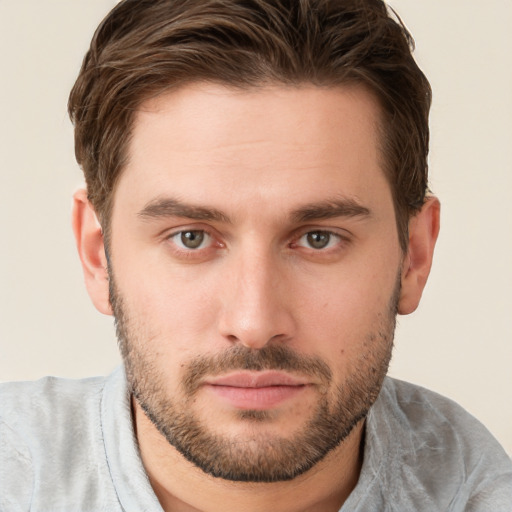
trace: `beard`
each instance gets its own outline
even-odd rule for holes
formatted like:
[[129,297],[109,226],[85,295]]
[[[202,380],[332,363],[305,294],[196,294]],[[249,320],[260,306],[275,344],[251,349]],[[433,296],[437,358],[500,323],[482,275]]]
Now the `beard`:
[[[156,355],[144,349],[147,338],[155,339],[153,334],[141,334],[146,331],[127,307],[115,284],[113,273],[109,268],[110,300],[114,314],[118,340],[125,367],[129,389],[146,415],[165,438],[182,456],[209,475],[231,481],[254,482],[274,482],[290,480],[308,471],[344,441],[358,423],[364,419],[377,398],[386,375],[391,357],[400,285],[399,279],[386,311],[377,316],[374,327],[362,336],[361,350],[342,384],[334,385],[330,366],[320,358],[300,354],[283,344],[269,344],[258,350],[248,348],[239,344],[217,355],[199,356],[182,365],[180,386],[172,396],[165,388],[166,374]],[[260,410],[240,410],[236,412],[238,421],[244,422],[251,427],[243,437],[217,433],[194,412],[193,405],[204,378],[241,370],[280,370],[314,378],[318,383],[318,399],[308,421],[289,436],[269,435],[261,425],[272,420],[272,411]]]

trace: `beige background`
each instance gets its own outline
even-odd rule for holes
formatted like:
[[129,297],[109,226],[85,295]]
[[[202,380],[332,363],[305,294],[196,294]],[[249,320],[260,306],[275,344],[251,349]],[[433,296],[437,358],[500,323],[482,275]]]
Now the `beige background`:
[[[416,38],[417,58],[431,80],[435,95],[432,119],[431,184],[443,203],[442,229],[431,279],[420,308],[413,316],[400,318],[392,375],[424,385],[455,399],[483,421],[512,455],[512,67],[509,60],[512,48],[512,2],[505,0],[475,0],[393,0],[394,5]],[[86,296],[69,226],[70,194],[82,181],[73,156],[71,127],[66,114],[66,98],[96,24],[115,2],[111,0],[22,0],[18,2],[0,0],[0,368],[0,380],[31,379],[48,374],[76,377],[107,373],[119,362],[111,319],[96,312]]]

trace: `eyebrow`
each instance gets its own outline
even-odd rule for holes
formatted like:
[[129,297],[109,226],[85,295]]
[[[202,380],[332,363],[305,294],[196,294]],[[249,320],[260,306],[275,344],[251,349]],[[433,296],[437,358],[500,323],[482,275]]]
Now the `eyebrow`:
[[147,220],[152,219],[171,217],[181,217],[196,220],[214,221],[221,222],[230,223],[230,219],[222,212],[214,208],[204,207],[188,204],[173,198],[161,198],[148,202],[144,207],[137,215],[142,218]]
[[324,220],[339,217],[371,217],[371,211],[366,207],[358,203],[355,199],[347,198],[341,198],[337,199],[329,200],[319,203],[315,203],[303,206],[296,210],[292,214],[292,218],[296,223],[319,220]]
[[[170,217],[180,217],[195,220],[211,221],[231,223],[229,217],[219,210],[214,208],[205,207],[189,204],[173,198],[158,198],[147,203],[144,207],[137,215],[146,220]],[[307,204],[293,211],[291,215],[292,222],[297,223],[341,217],[371,217],[371,211],[366,207],[359,204],[356,200],[349,198],[336,199],[328,200],[318,203]]]

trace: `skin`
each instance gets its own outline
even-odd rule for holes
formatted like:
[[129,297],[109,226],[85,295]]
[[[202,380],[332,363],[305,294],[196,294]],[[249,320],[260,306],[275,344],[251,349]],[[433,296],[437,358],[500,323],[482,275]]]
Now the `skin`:
[[[136,115],[128,162],[115,189],[110,256],[117,292],[122,299],[133,349],[158,379],[161,392],[181,404],[183,371],[195,357],[212,358],[239,345],[257,351],[271,345],[282,345],[307,358],[315,358],[327,364],[333,378],[323,387],[312,376],[292,375],[308,380],[301,391],[273,406],[262,404],[270,419],[263,421],[241,420],[240,406],[226,401],[207,386],[201,386],[187,407],[209,431],[226,439],[291,439],[311,418],[321,395],[333,402],[338,388],[345,385],[354,374],[371,375],[371,363],[390,355],[394,324],[389,319],[392,306],[405,315],[416,309],[429,273],[439,226],[439,202],[431,197],[409,224],[409,251],[404,255],[400,249],[390,188],[383,174],[377,136],[380,108],[372,95],[362,88],[268,87],[242,91],[216,85],[194,84],[145,102]],[[361,448],[364,420],[359,420],[348,437],[310,470],[292,480],[272,483],[234,482],[210,476],[185,459],[164,437],[146,415],[137,400],[133,400],[135,426],[144,465],[164,510],[337,511],[356,484],[361,465]],[[99,224],[83,190],[76,193],[73,222],[89,294],[100,312],[112,315],[105,252]],[[206,242],[192,250],[183,246],[182,231],[207,232]],[[329,233],[326,248],[311,246],[311,233]],[[177,211],[175,201],[195,207]],[[210,212],[198,219],[197,206]]]

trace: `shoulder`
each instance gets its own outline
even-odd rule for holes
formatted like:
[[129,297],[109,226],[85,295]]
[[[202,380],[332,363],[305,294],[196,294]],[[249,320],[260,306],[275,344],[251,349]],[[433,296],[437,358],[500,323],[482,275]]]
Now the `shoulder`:
[[77,380],[47,377],[33,382],[16,382],[0,384],[0,510],[28,510],[30,504],[35,498],[39,504],[57,504],[59,498],[54,491],[63,486],[63,482],[70,481],[70,488],[76,489],[76,478],[92,484],[107,474],[102,448],[102,438],[100,412],[103,388],[107,379],[101,377]]
[[400,420],[402,427],[422,437],[423,441],[431,433],[434,444],[454,443],[463,454],[473,454],[476,443],[485,443],[491,451],[505,452],[483,424],[453,400],[420,386],[387,377],[381,393],[382,401],[386,408],[394,413]]
[[2,398],[0,414],[4,414],[11,402],[14,401],[21,402],[25,404],[38,403],[42,400],[57,407],[63,402],[73,401],[77,397],[82,397],[100,392],[106,379],[105,377],[95,377],[83,379],[68,379],[48,376],[38,380],[0,383],[0,398]]
[[382,432],[388,430],[387,450],[395,454],[395,469],[403,481],[421,490],[422,499],[442,507],[451,504],[450,510],[505,510],[512,501],[512,462],[498,442],[480,422],[455,402],[432,391],[403,381],[387,378],[373,412],[378,429]]
[[52,438],[58,437],[68,431],[71,424],[78,424],[85,418],[89,419],[97,415],[105,378],[99,377],[80,380],[63,379],[52,377],[47,377],[33,382],[13,382],[0,384],[0,422],[18,432],[29,434],[33,429],[41,436],[45,434],[51,434]]

